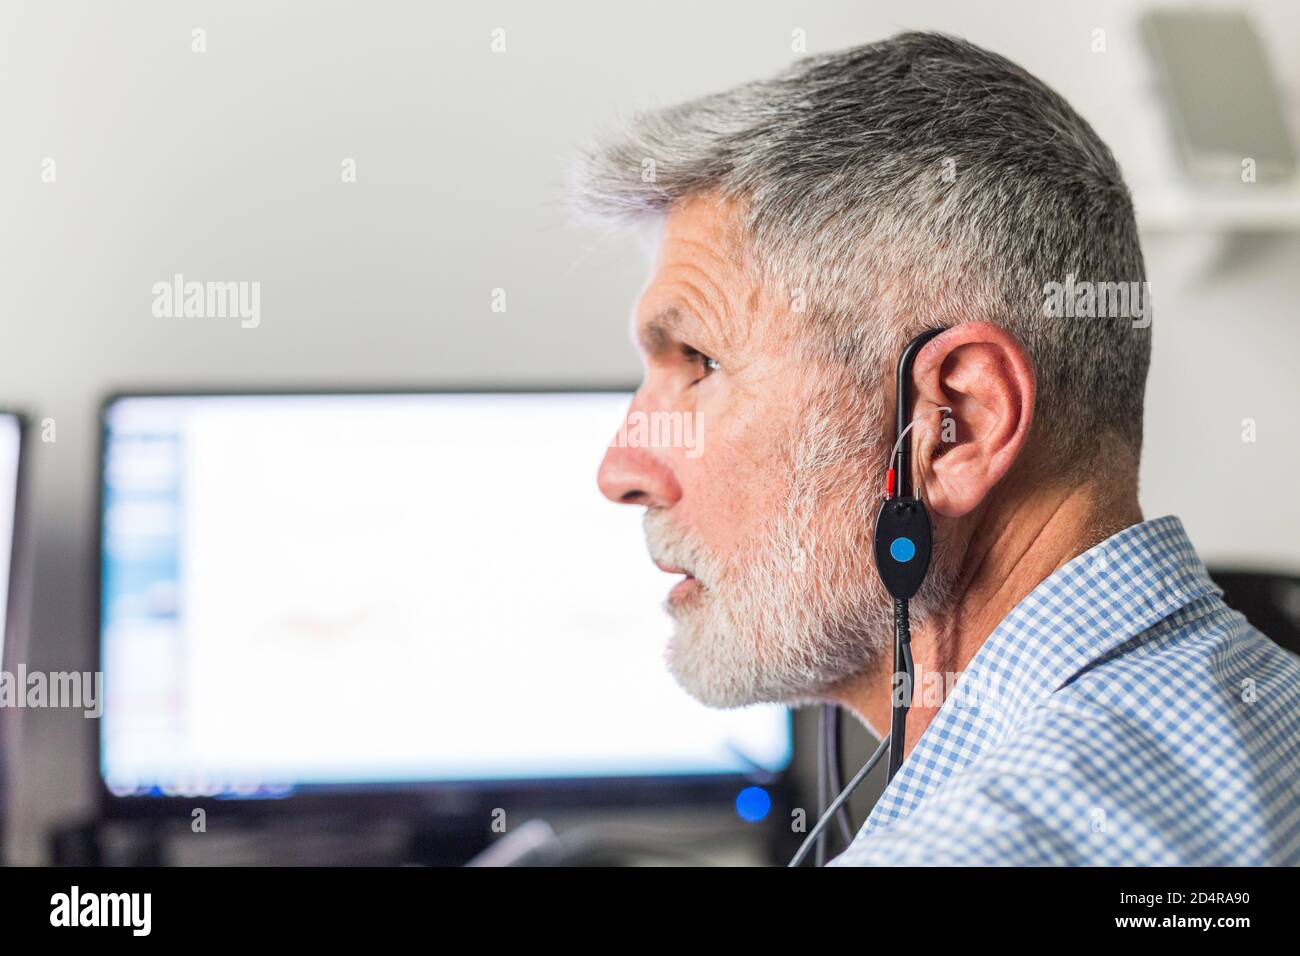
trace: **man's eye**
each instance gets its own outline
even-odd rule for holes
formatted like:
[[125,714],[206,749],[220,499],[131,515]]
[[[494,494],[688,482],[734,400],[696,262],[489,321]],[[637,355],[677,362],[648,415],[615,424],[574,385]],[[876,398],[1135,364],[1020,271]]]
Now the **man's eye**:
[[703,373],[697,381],[702,380],[720,369],[720,363],[715,359],[689,346],[684,346],[683,352],[688,361],[698,365]]

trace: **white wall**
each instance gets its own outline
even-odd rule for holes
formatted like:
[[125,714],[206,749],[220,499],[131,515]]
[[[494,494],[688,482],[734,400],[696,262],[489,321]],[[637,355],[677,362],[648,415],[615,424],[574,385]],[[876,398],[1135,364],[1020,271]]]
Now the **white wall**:
[[[103,391],[121,385],[573,383],[636,379],[624,319],[642,276],[640,253],[632,239],[596,237],[566,226],[559,193],[571,148],[599,122],[635,107],[672,102],[774,71],[792,59],[791,30],[806,29],[810,53],[873,40],[905,28],[942,28],[1007,54],[1063,91],[1111,143],[1140,195],[1172,177],[1150,79],[1134,30],[1135,5],[1117,3],[836,3],[463,3],[6,2],[0,14],[0,399],[56,420],[57,441],[33,449],[39,538],[33,669],[84,668],[90,646],[95,410]],[[1300,568],[1300,504],[1296,499],[1300,274],[1297,237],[1186,237],[1165,232],[1146,243],[1157,304],[1143,499],[1146,512],[1183,514],[1207,556]],[[86,809],[93,727],[72,712],[26,712],[15,850],[24,862],[42,858],[44,826]],[[150,287],[178,271],[197,278],[261,281],[263,323],[252,331],[233,321],[155,319]],[[1257,6],[1296,121],[1300,16],[1282,1]],[[344,157],[358,161],[359,183],[339,182]],[[1243,417],[1258,419],[1258,443],[1239,440]],[[507,53],[490,53],[490,31],[506,28]],[[208,53],[190,52],[195,27],[206,28]],[[507,289],[507,313],[490,311],[491,292]],[[1091,52],[1092,30],[1107,30],[1107,52]],[[41,183],[41,162],[55,159],[57,183]]]

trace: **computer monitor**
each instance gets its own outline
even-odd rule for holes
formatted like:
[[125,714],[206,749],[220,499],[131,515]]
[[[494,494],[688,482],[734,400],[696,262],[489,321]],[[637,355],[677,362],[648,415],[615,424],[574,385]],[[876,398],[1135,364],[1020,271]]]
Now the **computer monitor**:
[[116,396],[103,409],[100,646],[106,701],[100,724],[99,770],[109,814],[167,801],[221,800],[252,806],[372,793],[437,792],[526,788],[615,800],[623,792],[674,800],[687,793],[729,800],[755,773],[779,776],[791,757],[791,721],[784,707],[713,711],[688,698],[667,673],[662,656],[671,624],[661,607],[671,582],[648,558],[638,509],[615,507],[597,493],[595,469],[623,418],[628,391]]

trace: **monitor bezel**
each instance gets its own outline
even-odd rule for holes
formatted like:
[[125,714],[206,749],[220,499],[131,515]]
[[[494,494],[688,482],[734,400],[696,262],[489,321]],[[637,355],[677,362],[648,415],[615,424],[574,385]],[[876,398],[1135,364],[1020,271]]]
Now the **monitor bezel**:
[[[6,587],[5,613],[0,623],[0,670],[12,672],[19,654],[27,654],[30,619],[30,553],[28,549],[30,530],[30,504],[28,480],[30,466],[30,419],[23,410],[0,406],[0,417],[11,417],[16,423],[18,431],[17,466],[15,477],[12,526],[9,545],[10,551]],[[4,863],[4,853],[13,805],[16,757],[10,750],[17,741],[15,716],[9,708],[0,708],[0,866]]]
[[0,417],[10,417],[15,421],[18,431],[17,467],[15,477],[13,509],[13,524],[11,530],[10,555],[6,585],[5,619],[0,624],[4,627],[0,634],[0,669],[6,669],[13,660],[13,648],[17,641],[16,636],[24,611],[20,606],[21,591],[24,584],[21,558],[27,541],[27,522],[25,513],[27,506],[27,477],[29,453],[28,445],[30,421],[25,413],[16,409],[0,406]]
[[[222,798],[191,796],[120,795],[110,791],[102,772],[103,726],[95,727],[92,771],[100,819],[172,821],[190,817],[197,810],[251,820],[295,816],[385,816],[428,820],[481,819],[490,808],[514,806],[543,809],[617,809],[654,806],[697,808],[729,803],[743,786],[758,785],[771,791],[775,804],[794,795],[794,713],[786,711],[786,762],[777,770],[734,773],[380,782],[365,784],[307,785],[281,798]],[[504,385],[328,386],[170,387],[114,389],[105,394],[99,406],[96,462],[93,591],[93,668],[102,674],[103,630],[103,571],[105,474],[109,411],[119,401],[142,398],[315,397],[604,394],[635,393],[636,385],[604,382],[587,385]]]

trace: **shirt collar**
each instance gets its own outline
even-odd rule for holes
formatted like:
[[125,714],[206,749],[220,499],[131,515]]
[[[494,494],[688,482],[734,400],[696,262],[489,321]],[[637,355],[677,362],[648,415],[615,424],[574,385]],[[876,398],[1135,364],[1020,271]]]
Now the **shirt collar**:
[[[1011,734],[1031,708],[1095,663],[1119,653],[1145,631],[1198,598],[1217,591],[1177,517],[1167,516],[1130,526],[1062,566],[1024,597],[983,643],[871,814],[863,830],[874,829],[900,820],[941,783]],[[917,691],[926,690],[923,676]]]

